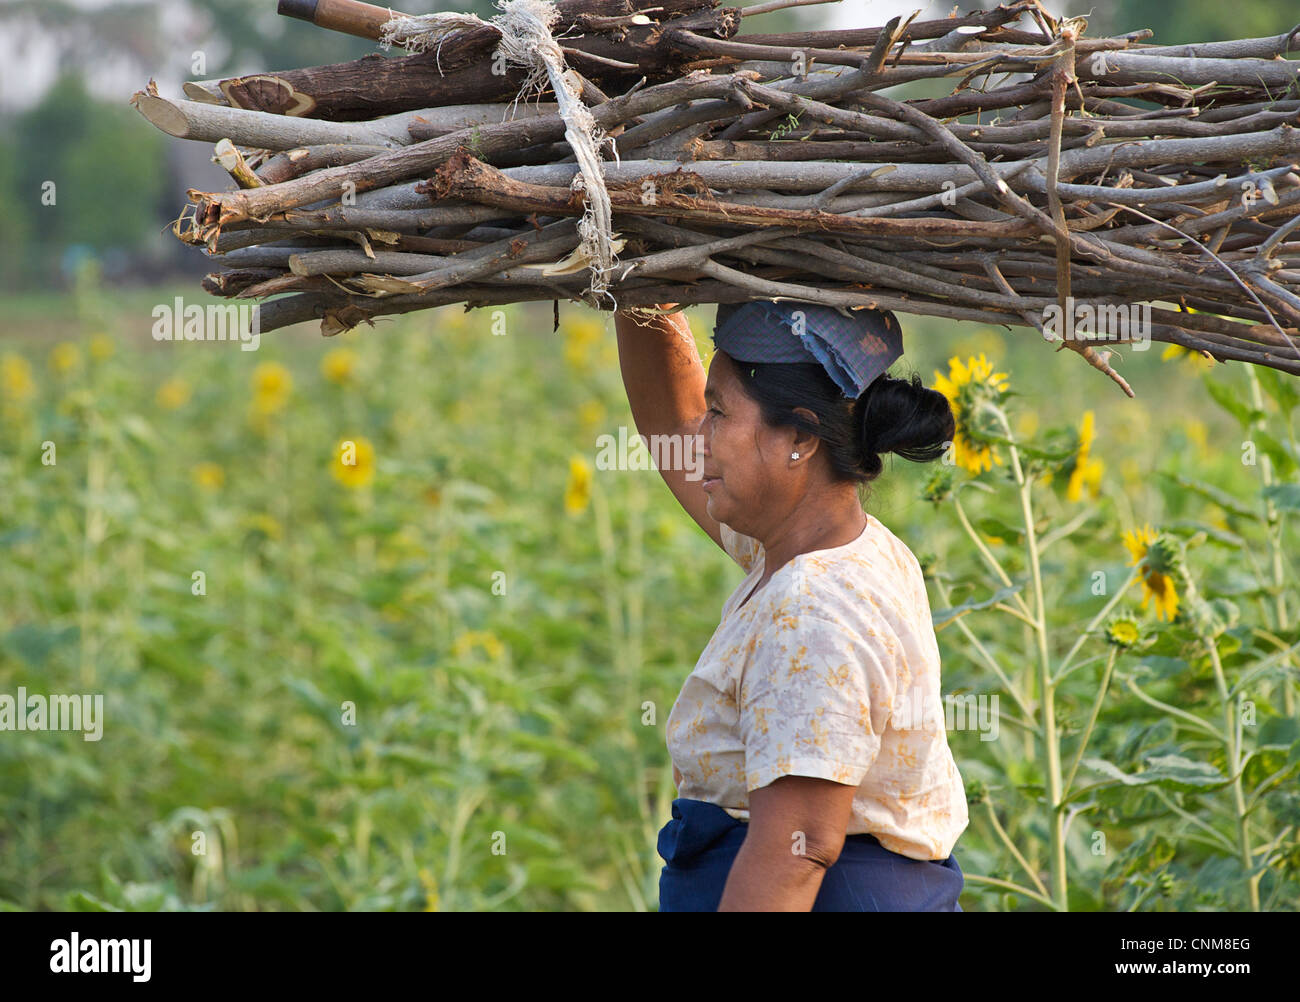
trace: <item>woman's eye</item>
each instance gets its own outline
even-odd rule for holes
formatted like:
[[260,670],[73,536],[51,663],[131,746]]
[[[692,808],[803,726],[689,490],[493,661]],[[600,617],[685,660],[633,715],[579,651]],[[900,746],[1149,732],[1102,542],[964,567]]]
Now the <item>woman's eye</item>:
[[710,407],[706,413],[721,415],[722,412],[715,407]]

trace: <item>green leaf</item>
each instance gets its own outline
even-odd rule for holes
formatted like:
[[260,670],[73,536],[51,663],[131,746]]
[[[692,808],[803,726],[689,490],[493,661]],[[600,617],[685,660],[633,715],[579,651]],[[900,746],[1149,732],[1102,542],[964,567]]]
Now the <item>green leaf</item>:
[[1159,475],[1173,481],[1182,487],[1216,504],[1227,512],[1246,519],[1259,520],[1260,514],[1251,510],[1239,499],[1216,487],[1176,474],[1160,471]]
[[1248,758],[1242,770],[1243,784],[1246,789],[1253,790],[1266,780],[1282,771],[1282,776],[1273,783],[1282,782],[1300,768],[1300,761],[1289,761],[1287,750],[1274,747],[1256,749]]
[[40,668],[44,666],[52,652],[59,647],[75,640],[78,628],[74,626],[59,628],[50,628],[29,624],[23,624],[12,629],[4,636],[2,646],[7,648],[33,668]]
[[1226,786],[1231,780],[1214,767],[1206,763],[1196,762],[1179,755],[1150,756],[1146,761],[1148,768],[1137,774],[1127,774],[1110,762],[1095,758],[1085,758],[1082,763],[1116,783],[1131,786],[1158,785],[1165,788],[1191,792],[1208,790]]
[[1179,520],[1172,522],[1166,523],[1165,528],[1176,533],[1182,530],[1204,533],[1209,540],[1225,547],[1236,549],[1243,549],[1246,545],[1244,538],[1237,534],[1224,529],[1194,520]]
[[1256,429],[1251,434],[1252,439],[1258,442],[1260,448],[1272,461],[1278,475],[1282,477],[1288,477],[1292,475],[1297,467],[1296,461],[1285,444],[1260,429]]
[[1265,416],[1263,412],[1250,407],[1235,398],[1232,389],[1210,374],[1206,374],[1202,379],[1210,395],[1222,408],[1235,417],[1244,429],[1248,428],[1251,424]]
[[554,759],[561,759],[581,770],[593,773],[599,772],[600,764],[594,757],[579,748],[559,740],[523,731],[515,731],[510,737],[511,745],[542,752]]
[[67,910],[71,912],[122,912],[123,909],[112,905],[82,891],[77,891],[69,894],[66,900]]
[[157,442],[157,435],[153,427],[140,415],[128,414],[118,418],[117,426],[126,436],[147,447],[153,447]]
[[986,599],[969,601],[958,606],[932,613],[932,624],[935,629],[969,612],[989,608],[1001,602],[1024,589],[1027,580],[1022,580],[1013,585],[999,590]]
[[1023,538],[1023,530],[1010,526],[995,518],[987,517],[978,521],[975,526],[984,536],[999,539],[1004,543],[1013,545],[1021,542]]
[[334,722],[338,721],[341,708],[325,696],[313,682],[301,678],[289,677],[284,680],[285,686],[294,693],[306,704],[319,715]]
[[1255,366],[1255,373],[1263,389],[1279,406],[1284,414],[1288,414],[1300,401],[1300,393],[1296,389],[1291,380],[1284,378],[1283,374],[1276,370],[1261,366]]
[[1262,496],[1267,500],[1272,502],[1277,508],[1289,511],[1300,511],[1300,484],[1290,483],[1272,485],[1263,489]]
[[1260,747],[1271,747],[1287,749],[1300,739],[1300,721],[1293,717],[1268,717],[1260,726],[1258,740]]
[[[1164,656],[1152,654],[1143,654],[1134,672],[1155,679],[1163,680],[1180,676],[1187,672],[1189,668],[1187,661],[1182,658]],[[1138,672],[1138,669],[1148,669],[1144,672]]]
[[9,547],[32,540],[38,539],[41,533],[33,526],[23,526],[0,534],[0,547]]

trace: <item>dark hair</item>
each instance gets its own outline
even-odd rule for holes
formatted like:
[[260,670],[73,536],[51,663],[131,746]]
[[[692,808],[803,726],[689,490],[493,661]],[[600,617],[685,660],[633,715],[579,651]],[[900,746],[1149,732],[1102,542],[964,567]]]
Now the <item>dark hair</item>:
[[[947,397],[925,386],[919,374],[903,379],[881,374],[854,401],[847,398],[819,363],[747,363],[733,361],[745,393],[759,404],[764,422],[772,426],[793,426],[816,435],[827,449],[833,471],[838,479],[864,483],[875,479],[883,471],[882,454],[894,453],[914,462],[929,462],[941,456],[955,435],[955,419]],[[816,424],[794,410],[797,406],[809,409],[817,418]]]

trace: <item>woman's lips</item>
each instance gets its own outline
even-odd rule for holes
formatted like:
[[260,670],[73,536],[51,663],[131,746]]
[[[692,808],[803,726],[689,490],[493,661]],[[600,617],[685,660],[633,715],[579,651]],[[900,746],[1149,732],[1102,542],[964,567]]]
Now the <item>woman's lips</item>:
[[705,477],[702,482],[702,488],[706,491],[708,491],[721,482],[721,478],[715,477]]

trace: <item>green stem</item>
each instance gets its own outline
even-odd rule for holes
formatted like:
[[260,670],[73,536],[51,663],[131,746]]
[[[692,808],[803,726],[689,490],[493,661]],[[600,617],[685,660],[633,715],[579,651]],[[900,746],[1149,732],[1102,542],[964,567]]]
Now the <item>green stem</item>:
[[1038,902],[1053,910],[1059,910],[1055,902],[1048,897],[1009,881],[965,872],[964,877],[967,882],[981,883],[1011,891]]
[[[1034,714],[1019,690],[1011,681],[1003,669],[964,622],[962,617],[957,617],[954,621],[991,670],[996,674],[1006,690],[1016,702],[1022,713],[1032,722]],[[946,606],[951,607],[951,600],[947,590],[936,577],[935,583]]]
[[[1282,558],[1282,527],[1279,512],[1272,501],[1265,497],[1265,534],[1269,547],[1276,620],[1278,632],[1285,632],[1289,624]],[[1288,677],[1284,675],[1279,681],[1279,687],[1284,716],[1295,717],[1296,709],[1294,690]],[[1246,369],[1250,390],[1252,407],[1263,413],[1264,405],[1258,377],[1251,366],[1247,365]],[[1273,479],[1270,456],[1260,453],[1259,460],[1261,479],[1265,487],[1273,486]],[[1252,428],[1262,428],[1264,423],[1262,419],[1252,424]]]
[[1155,891],[1158,886],[1155,879],[1152,879],[1151,883],[1141,892],[1127,910],[1129,912],[1133,912],[1137,911],[1138,907],[1146,901]]
[[1214,838],[1216,844],[1230,852],[1235,852],[1236,848],[1228,837],[1223,834],[1206,822],[1177,806],[1165,792],[1154,785],[1151,790],[1160,799],[1176,814],[1188,822],[1202,829]]
[[[591,501],[596,523],[598,543],[601,551],[604,580],[603,590],[610,635],[610,646],[618,673],[623,680],[623,717],[630,724],[621,732],[628,745],[630,754],[636,760],[639,752],[638,743],[630,725],[636,706],[635,680],[627,641],[629,630],[624,604],[621,600],[616,564],[615,540],[609,503],[602,485],[593,479],[591,490]],[[632,784],[638,812],[643,824],[649,824],[648,805],[642,793],[643,780],[642,771],[638,765]]]
[[[960,502],[957,492],[953,492],[953,498],[954,506],[962,526],[981,554],[1002,583],[1004,587],[1012,587],[1012,581],[991,551],[980,537],[969,521]],[[1029,608],[1020,595],[1016,593],[1013,597],[1019,604],[1026,616],[1031,615]]]
[[[1016,446],[1010,444],[1008,448],[1017,484],[1023,519],[1034,597],[1035,630],[1038,652],[1038,668],[1041,708],[1041,724],[1045,757],[1045,769],[1050,813],[1052,896],[1059,911],[1068,911],[1068,884],[1062,811],[1062,784],[1059,741],[1056,725],[1054,701],[1055,691],[1047,642],[1047,631],[1044,592],[1031,499],[1032,483],[1026,478]],[[1012,434],[1004,415],[999,409],[998,413],[1010,439]]]
[[1065,525],[1045,534],[1040,541],[1039,550],[1040,554],[1045,552],[1054,543],[1069,536],[1073,531],[1089,519],[1094,513],[1086,507],[1081,513]]
[[1080,743],[1063,786],[1063,796],[1068,797],[1076,772],[1087,746],[1098,716],[1101,705],[1108,690],[1114,666],[1118,653],[1118,649],[1112,646],[1103,674],[1102,681],[1092,707],[1089,718]]
[[1125,582],[1103,608],[1097,613],[1077,639],[1061,663],[1054,680],[1057,684],[1063,679],[1071,662],[1086,640],[1124,595],[1138,576],[1138,569],[1135,565]]
[[105,452],[107,445],[101,439],[101,419],[98,410],[90,410],[87,429],[87,440],[90,444],[87,462],[85,508],[84,512],[80,579],[77,588],[79,644],[78,650],[81,685],[88,690],[96,685],[97,640],[93,596],[98,589],[99,569],[96,559],[100,545],[106,533],[106,520],[102,506],[106,475]]
[[992,802],[986,798],[985,802],[991,823],[1002,841],[1033,882],[1035,887],[1041,895],[1048,898],[1048,893],[1034,870],[1028,863],[998,821]]
[[1128,677],[1124,680],[1128,688],[1144,702],[1184,721],[1211,736],[1221,743],[1226,743],[1225,735],[1221,733],[1212,726],[1199,718],[1162,701],[1150,696],[1139,687],[1132,678]]
[[1248,892],[1252,911],[1260,911],[1259,882],[1263,874],[1251,874],[1253,859],[1248,828],[1248,819],[1241,776],[1240,743],[1235,721],[1240,719],[1240,696],[1235,700],[1229,697],[1226,681],[1214,638],[1202,634],[1201,638],[1206,647],[1214,669],[1216,686],[1219,691],[1225,724],[1225,729],[1234,803],[1236,811],[1241,859],[1248,877]]
[[1002,611],[1022,621],[1032,627],[1036,626],[1035,621],[1030,617],[1019,611],[1008,606],[1004,603],[998,602],[993,607],[995,610]]

